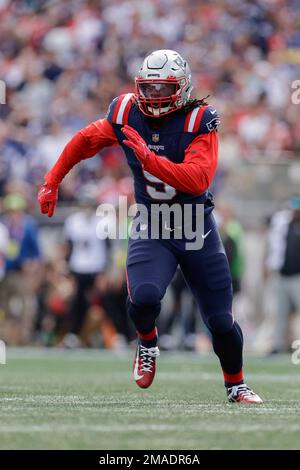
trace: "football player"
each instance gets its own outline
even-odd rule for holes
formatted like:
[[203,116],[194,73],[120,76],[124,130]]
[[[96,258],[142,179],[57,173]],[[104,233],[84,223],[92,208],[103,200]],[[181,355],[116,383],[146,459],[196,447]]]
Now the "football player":
[[[54,166],[45,176],[45,181],[39,192],[38,197],[42,213],[52,217],[57,201],[59,185],[71,168],[81,160],[92,157],[104,147],[117,145],[121,146],[133,174],[136,201],[150,209],[153,204],[179,204],[183,209],[187,203],[194,208],[200,204],[204,204],[204,243],[201,249],[187,250],[185,237],[156,238],[130,237],[127,261],[128,294],[127,309],[137,331],[138,342],[134,362],[134,379],[139,387],[148,388],[154,380],[156,361],[158,355],[156,319],[160,312],[162,298],[179,265],[186,280],[198,304],[205,323],[211,333],[213,346],[222,368],[228,400],[232,402],[258,404],[262,403],[261,398],[248,387],[244,380],[242,366],[243,334],[232,313],[232,285],[228,263],[212,212],[214,206],[212,196],[208,190],[217,168],[219,115],[216,110],[206,104],[204,100],[192,100],[190,96],[192,89],[189,64],[174,50],[156,50],[146,57],[136,77],[136,93],[123,94],[112,101],[105,118],[97,120],[78,132],[66,146]],[[168,231],[175,232],[176,227],[169,226]]]

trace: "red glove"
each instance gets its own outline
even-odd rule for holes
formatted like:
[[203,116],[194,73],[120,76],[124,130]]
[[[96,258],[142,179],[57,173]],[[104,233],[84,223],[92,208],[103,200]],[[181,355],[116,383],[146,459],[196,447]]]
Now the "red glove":
[[136,130],[126,124],[121,130],[126,136],[128,140],[123,140],[123,143],[129,147],[134,151],[136,156],[143,165],[144,165],[153,152],[147,147],[146,143]]
[[48,183],[44,183],[38,193],[38,201],[40,205],[40,209],[42,214],[48,214],[48,218],[53,216],[57,201],[58,197],[58,186],[56,185],[51,185]]

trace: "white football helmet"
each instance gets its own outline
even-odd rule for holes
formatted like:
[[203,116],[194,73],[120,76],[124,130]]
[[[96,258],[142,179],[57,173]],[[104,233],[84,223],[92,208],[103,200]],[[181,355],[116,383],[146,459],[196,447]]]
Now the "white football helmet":
[[141,110],[146,116],[157,117],[173,112],[183,107],[189,99],[193,87],[191,85],[191,74],[189,65],[175,50],[157,50],[153,52],[145,58],[139,71],[135,79],[137,100]]

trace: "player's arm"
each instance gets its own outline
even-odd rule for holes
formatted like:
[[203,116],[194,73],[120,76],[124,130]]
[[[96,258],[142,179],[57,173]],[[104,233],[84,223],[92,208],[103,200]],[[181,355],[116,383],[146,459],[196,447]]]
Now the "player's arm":
[[186,193],[197,194],[201,194],[209,188],[213,179],[217,167],[218,155],[218,134],[216,130],[207,134],[202,134],[196,137],[186,150],[183,163],[175,163],[165,158],[161,158],[154,153],[146,162],[144,167],[147,171],[166,183],[178,190]]
[[200,194],[207,190],[211,183],[217,167],[218,157],[218,135],[217,130],[212,130],[211,132],[200,134],[195,138],[185,151],[185,156],[182,163],[176,163],[172,162],[165,157],[156,155],[153,151],[149,150],[143,140],[136,131],[128,126],[124,126],[123,131],[128,140],[122,141],[134,150],[137,157],[141,162],[145,170],[176,189],[186,193]]
[[56,205],[58,194],[58,189],[59,185],[63,179],[74,166],[82,160],[89,158],[93,156],[105,147],[110,146],[118,145],[118,141],[113,130],[112,126],[106,118],[93,122],[78,132],[74,136],[67,144],[57,161],[49,172],[44,176],[45,182],[38,194],[38,199],[42,213],[52,217]]

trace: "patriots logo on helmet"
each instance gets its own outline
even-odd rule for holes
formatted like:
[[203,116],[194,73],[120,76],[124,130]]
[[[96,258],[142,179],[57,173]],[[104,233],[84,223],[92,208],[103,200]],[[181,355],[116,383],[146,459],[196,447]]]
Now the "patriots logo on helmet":
[[178,66],[179,67],[184,71],[185,71],[186,63],[182,58],[182,57],[178,55],[176,59],[174,61]]

